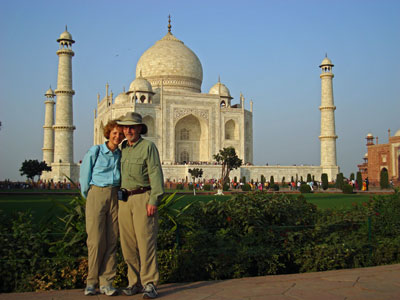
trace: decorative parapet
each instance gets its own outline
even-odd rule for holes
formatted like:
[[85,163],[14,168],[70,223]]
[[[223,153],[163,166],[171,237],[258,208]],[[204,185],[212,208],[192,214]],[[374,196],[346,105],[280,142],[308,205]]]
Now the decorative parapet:
[[181,119],[181,118],[191,114],[195,115],[204,119],[207,120],[209,119],[209,114],[208,110],[203,109],[185,108],[176,108],[175,107],[173,117],[174,115],[174,121]]

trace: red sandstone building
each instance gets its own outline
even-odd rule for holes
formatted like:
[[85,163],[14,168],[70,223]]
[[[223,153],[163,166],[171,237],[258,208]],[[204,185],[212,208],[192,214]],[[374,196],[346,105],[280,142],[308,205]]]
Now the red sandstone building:
[[366,136],[367,144],[367,152],[364,157],[364,163],[357,166],[362,174],[363,180],[368,177],[369,181],[372,185],[379,185],[380,179],[380,173],[382,169],[386,169],[388,171],[389,179],[393,181],[394,185],[400,186],[400,130],[398,130],[394,136],[390,136],[390,130],[388,130],[389,136],[389,140],[387,144],[378,144],[378,137],[376,137],[376,144],[374,144],[374,136],[370,133]]

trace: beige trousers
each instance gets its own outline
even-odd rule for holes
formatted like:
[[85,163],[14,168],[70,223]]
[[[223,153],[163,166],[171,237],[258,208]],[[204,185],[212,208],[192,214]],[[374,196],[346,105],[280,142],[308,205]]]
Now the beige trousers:
[[88,270],[87,285],[95,285],[100,282],[100,286],[113,284],[112,283],[116,274],[116,254],[118,235],[118,212],[117,187],[103,187],[91,186],[88,195],[86,203],[86,223],[88,255]]
[[119,220],[120,238],[123,255],[128,268],[128,274],[129,286],[142,284],[144,286],[151,282],[155,285],[159,282],[159,276],[156,252],[157,244],[158,222],[158,213],[150,217],[147,216],[147,210],[146,206],[149,200],[150,191],[144,193],[130,196],[127,202],[120,201],[118,214]]

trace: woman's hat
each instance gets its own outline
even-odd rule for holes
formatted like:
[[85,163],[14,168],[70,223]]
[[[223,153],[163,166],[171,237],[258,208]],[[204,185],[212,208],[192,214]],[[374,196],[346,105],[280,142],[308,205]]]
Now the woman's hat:
[[127,112],[126,115],[116,120],[118,125],[126,126],[135,125],[142,125],[141,135],[142,134],[146,134],[148,130],[147,125],[143,123],[142,118],[142,117],[139,113],[133,112]]

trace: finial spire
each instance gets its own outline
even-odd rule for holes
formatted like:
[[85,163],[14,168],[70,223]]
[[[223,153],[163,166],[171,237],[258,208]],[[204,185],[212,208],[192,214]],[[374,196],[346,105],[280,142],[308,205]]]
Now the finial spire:
[[220,74],[218,77],[218,83],[220,83]]
[[69,31],[67,29],[67,25],[65,25],[65,31]]
[[171,26],[172,28],[171,23],[171,17],[169,14],[168,19],[168,24],[169,22],[168,27],[168,32],[171,33]]
[[325,56],[327,59],[328,55],[327,57],[327,52],[326,52]]

